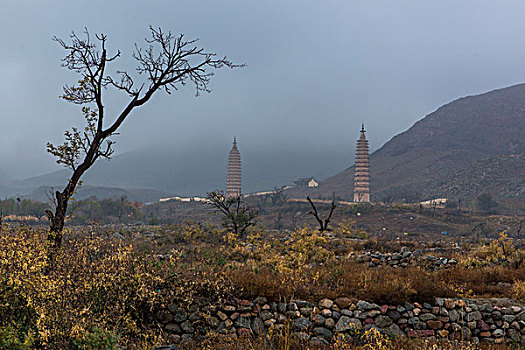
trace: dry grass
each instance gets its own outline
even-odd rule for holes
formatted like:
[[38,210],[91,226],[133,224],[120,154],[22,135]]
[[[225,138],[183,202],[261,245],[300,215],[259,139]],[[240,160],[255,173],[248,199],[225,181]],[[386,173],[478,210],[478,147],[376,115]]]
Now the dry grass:
[[301,271],[300,275],[293,276],[275,271],[267,267],[263,267],[259,269],[247,268],[239,268],[230,272],[229,277],[233,284],[235,290],[241,290],[245,297],[265,296],[271,300],[297,298],[315,301],[325,297],[335,298],[343,296],[358,299],[364,299],[380,303],[396,304],[408,301],[418,301],[422,302],[431,301],[435,296],[452,297],[458,295],[449,285],[445,284],[438,274],[415,268],[401,269],[369,269],[352,261],[346,261],[333,266],[324,266],[305,271]]
[[[350,259],[337,259],[328,253],[333,249],[329,242],[321,241],[314,249],[306,243],[298,241],[283,245],[275,241],[264,243],[264,249],[257,249],[257,243],[248,250],[239,247],[234,254],[237,264],[226,271],[234,289],[241,292],[243,296],[249,298],[261,295],[271,300],[296,298],[314,301],[326,297],[338,298],[342,296],[358,299],[365,299],[380,303],[396,304],[408,301],[417,301],[422,302],[431,301],[436,297],[518,297],[516,290],[508,287],[518,281],[525,281],[525,267],[520,263],[514,264],[512,260],[504,264],[482,264],[466,267],[461,264],[447,269],[434,270],[416,266],[405,268],[369,268]],[[305,258],[307,249],[313,249],[324,254],[327,258],[316,261],[312,258]],[[287,268],[286,261],[292,264],[296,255],[303,260],[292,269]],[[361,244],[365,247],[376,246],[377,240],[366,240]],[[217,252],[225,255],[225,260],[232,260],[229,252]],[[401,243],[394,243],[390,248],[396,251]],[[356,246],[354,240],[347,249],[352,249]],[[413,242],[403,242],[411,244],[413,248],[417,247]],[[461,256],[454,256],[459,259],[467,259]],[[478,253],[474,249],[472,257]],[[316,232],[310,234],[315,238]],[[342,249],[340,244],[337,249]]]
[[[271,236],[264,233],[252,234],[246,242],[231,240],[227,246],[222,238],[223,232],[193,224],[184,224],[174,227],[150,227],[117,232],[125,237],[124,241],[113,238],[114,229],[106,231],[100,227],[91,232],[88,227],[71,230],[54,266],[49,268],[47,257],[46,232],[19,227],[4,228],[0,235],[0,345],[4,336],[21,349],[33,347],[66,348],[71,345],[102,341],[124,345],[130,349],[151,347],[168,341],[152,317],[157,308],[168,303],[178,303],[187,306],[193,303],[218,303],[232,296],[250,298],[263,295],[272,301],[295,298],[316,301],[325,297],[347,297],[397,305],[406,301],[430,302],[434,297],[525,297],[525,268],[520,264],[494,265],[466,264],[443,270],[433,270],[415,267],[405,268],[369,268],[350,259],[336,258],[336,252],[346,255],[356,245],[330,239],[314,231],[299,230],[288,235],[281,233]],[[267,341],[249,338],[231,343],[226,339],[200,344],[211,349],[231,348],[262,349],[271,348]],[[289,337],[276,335],[272,339],[275,349],[308,349],[308,346]],[[392,349],[417,349],[421,340],[405,340],[391,342]],[[330,349],[358,349],[355,343],[341,343]],[[392,243],[389,249],[398,250],[402,244],[409,244],[413,249],[418,247],[415,242]],[[365,239],[361,247],[377,247],[381,242]],[[479,259],[479,251],[476,247],[468,259]],[[468,349],[455,347],[445,347],[442,349]]]
[[405,337],[390,339],[380,334],[367,337],[368,341],[358,341],[354,338],[346,338],[340,337],[330,345],[314,344],[302,341],[289,334],[282,335],[273,335],[268,338],[260,337],[256,338],[249,336],[243,337],[239,337],[228,335],[210,335],[204,342],[196,344],[189,343],[182,346],[183,349],[194,350],[243,350],[247,349],[256,350],[312,350],[316,349],[325,350],[418,350],[422,349],[435,350],[506,350],[515,349],[515,347],[510,345],[498,345],[487,343],[477,345],[467,342],[460,341],[456,342],[441,342],[426,340],[419,338],[413,339]]
[[253,268],[245,267],[231,270],[228,274],[234,288],[241,291],[246,298],[264,296],[272,300],[283,298],[296,298],[310,300],[319,300],[324,297],[338,298],[342,296],[373,301],[377,303],[397,304],[407,301],[430,302],[436,297],[477,297],[482,298],[501,297],[525,299],[525,293],[516,293],[517,289],[508,288],[517,281],[525,281],[525,268],[511,269],[499,266],[470,269],[458,267],[437,271],[426,270],[414,267],[403,269],[384,268],[380,269],[371,269],[351,261],[346,261],[333,266],[325,266],[314,268],[292,277],[286,274],[275,271],[268,267]]

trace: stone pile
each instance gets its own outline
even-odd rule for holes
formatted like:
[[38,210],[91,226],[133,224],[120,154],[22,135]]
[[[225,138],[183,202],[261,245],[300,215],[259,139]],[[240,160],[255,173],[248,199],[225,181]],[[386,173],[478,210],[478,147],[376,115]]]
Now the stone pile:
[[420,265],[435,269],[446,268],[454,266],[457,264],[457,260],[444,257],[438,257],[431,255],[423,256],[423,251],[419,249],[415,250],[414,252],[410,251],[408,247],[402,247],[401,252],[391,253],[369,252],[357,255],[351,255],[350,257],[355,259],[356,262],[365,264],[368,266],[373,268],[378,267],[384,267],[388,266],[398,268],[405,268],[409,266]]
[[195,307],[185,310],[175,305],[170,305],[157,313],[157,319],[174,343],[192,340],[202,340],[208,331],[231,336],[262,335],[270,328],[277,330],[284,329],[288,324],[297,337],[312,344],[327,344],[338,334],[356,335],[360,331],[375,328],[381,332],[393,336],[423,337],[432,339],[465,340],[475,343],[486,342],[499,344],[511,342],[525,344],[525,308],[516,305],[501,307],[494,304],[489,301],[435,298],[434,303],[405,303],[401,305],[380,305],[364,301],[352,302],[349,298],[323,299],[317,303],[296,300],[288,303],[282,302],[269,302],[264,298],[260,297],[252,301],[244,300],[220,306]]

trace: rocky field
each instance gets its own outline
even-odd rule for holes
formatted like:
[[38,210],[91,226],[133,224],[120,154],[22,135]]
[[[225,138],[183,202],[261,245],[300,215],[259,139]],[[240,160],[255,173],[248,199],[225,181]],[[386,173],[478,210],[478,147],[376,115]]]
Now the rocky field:
[[16,224],[4,224],[0,236],[0,305],[0,348],[155,349],[204,348],[211,349],[247,348],[262,349],[412,349],[435,346],[439,348],[462,349],[478,347],[503,348],[520,345],[525,339],[525,313],[522,307],[525,296],[525,272],[521,239],[496,231],[478,239],[444,236],[437,240],[420,240],[418,236],[403,235],[398,239],[367,233],[352,220],[335,223],[331,232],[323,233],[307,228],[279,231],[255,227],[243,238],[209,224],[189,222],[173,225],[109,225],[73,226],[66,229],[64,246],[50,259],[45,230]]

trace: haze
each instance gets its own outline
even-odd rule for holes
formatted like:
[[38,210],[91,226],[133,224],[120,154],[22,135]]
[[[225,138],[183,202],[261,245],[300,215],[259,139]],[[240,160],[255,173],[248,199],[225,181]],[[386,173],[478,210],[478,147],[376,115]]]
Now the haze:
[[[136,149],[171,149],[182,152],[210,149],[229,150],[233,136],[237,136],[242,154],[283,151],[293,161],[295,152],[311,153],[324,158],[322,163],[310,158],[312,172],[303,175],[328,176],[351,165],[360,123],[365,121],[372,151],[441,105],[459,97],[487,91],[525,81],[525,46],[521,39],[525,29],[525,4],[521,1],[247,1],[89,1],[29,1],[3,1],[0,19],[0,112],[2,120],[0,131],[0,171],[15,179],[33,176],[60,169],[45,151],[45,142],[61,143],[64,129],[81,124],[79,108],[59,99],[62,85],[76,81],[76,76],[59,65],[64,53],[51,39],[55,35],[65,39],[72,30],[80,33],[85,26],[93,33],[102,32],[109,35],[109,51],[121,49],[123,58],[116,66],[131,71],[135,67],[130,57],[134,42],[142,43],[150,25],[185,33],[191,38],[199,38],[203,47],[248,66],[242,69],[218,71],[212,82],[213,92],[196,98],[189,87],[168,95],[159,94],[126,122],[117,138],[116,151],[122,153]],[[110,111],[118,111],[126,100],[112,94],[106,97],[105,104]],[[247,172],[257,171],[257,164],[251,163]]]

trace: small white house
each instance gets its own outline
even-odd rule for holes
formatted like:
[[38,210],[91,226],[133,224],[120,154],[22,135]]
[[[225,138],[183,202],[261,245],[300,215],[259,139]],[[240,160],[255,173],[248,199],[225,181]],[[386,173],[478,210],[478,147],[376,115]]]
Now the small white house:
[[312,178],[308,183],[308,187],[313,188],[315,188],[319,186],[319,183]]
[[436,198],[429,200],[420,202],[419,204],[424,207],[431,207],[435,206],[439,207],[443,207],[445,206],[447,202],[447,198]]

